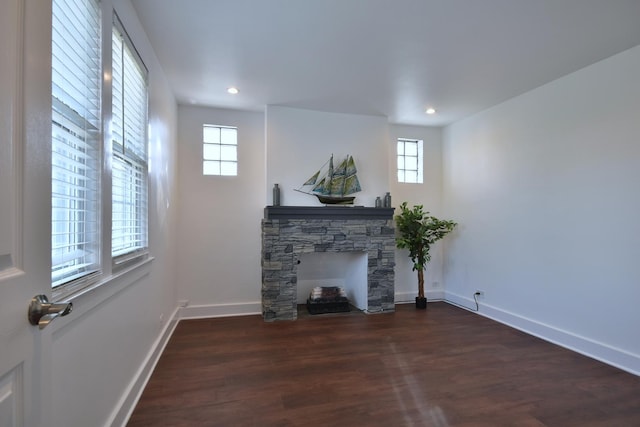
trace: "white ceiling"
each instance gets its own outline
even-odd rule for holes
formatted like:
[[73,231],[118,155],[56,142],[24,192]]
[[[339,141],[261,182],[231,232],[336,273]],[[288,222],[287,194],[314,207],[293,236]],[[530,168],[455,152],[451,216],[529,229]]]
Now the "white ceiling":
[[[431,125],[445,125],[632,47],[640,44],[640,0],[179,0],[132,0],[137,12],[177,98],[179,103],[258,111],[270,104],[325,111],[387,116],[392,123]],[[439,110],[436,115],[428,116],[423,112],[430,105]],[[238,86],[240,93],[234,96],[225,92],[229,86]]]

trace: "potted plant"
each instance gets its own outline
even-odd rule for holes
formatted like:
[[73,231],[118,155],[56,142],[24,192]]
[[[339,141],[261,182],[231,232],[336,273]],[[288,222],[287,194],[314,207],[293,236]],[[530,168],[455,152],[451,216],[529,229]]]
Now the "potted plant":
[[413,270],[418,272],[418,295],[416,298],[416,308],[426,309],[427,300],[424,293],[424,269],[431,258],[430,249],[432,245],[454,229],[457,223],[453,221],[439,219],[433,216],[428,212],[423,212],[423,205],[417,205],[410,209],[407,206],[407,202],[403,202],[400,206],[401,214],[394,216],[399,234],[396,238],[397,248],[409,249],[409,255],[413,263]]

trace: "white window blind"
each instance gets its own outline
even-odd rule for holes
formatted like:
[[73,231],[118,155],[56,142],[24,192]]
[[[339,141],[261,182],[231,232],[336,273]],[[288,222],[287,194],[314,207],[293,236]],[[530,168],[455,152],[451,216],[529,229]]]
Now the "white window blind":
[[238,167],[237,148],[237,128],[234,127],[210,125],[206,124],[203,127],[203,175],[215,175],[236,176]]
[[401,138],[397,140],[397,170],[398,182],[403,183],[423,183],[423,140],[407,139]]
[[93,0],[53,0],[52,5],[52,286],[55,287],[71,281],[84,279],[100,270],[99,197],[100,173],[101,95],[100,8],[98,2]]
[[112,126],[112,148],[113,152],[112,167],[112,254],[116,263],[146,252],[148,244],[148,200],[147,121],[147,70],[133,47],[120,23],[116,18],[113,29],[112,46],[113,69],[112,74],[113,95]]

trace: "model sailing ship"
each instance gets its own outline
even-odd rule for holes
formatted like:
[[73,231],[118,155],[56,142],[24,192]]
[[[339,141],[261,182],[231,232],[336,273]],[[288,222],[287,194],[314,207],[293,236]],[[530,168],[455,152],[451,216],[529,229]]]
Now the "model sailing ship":
[[353,157],[349,155],[335,168],[333,162],[333,154],[330,159],[311,177],[306,181],[298,191],[316,196],[321,203],[326,204],[353,204],[355,197],[350,195],[362,191],[357,176],[357,171]]

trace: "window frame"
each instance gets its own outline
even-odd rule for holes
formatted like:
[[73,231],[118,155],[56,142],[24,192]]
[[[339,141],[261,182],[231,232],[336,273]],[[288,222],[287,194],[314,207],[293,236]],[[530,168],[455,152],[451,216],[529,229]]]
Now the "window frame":
[[[123,77],[123,99],[122,134],[120,140],[115,140],[114,109],[113,102],[116,98],[115,81],[116,72],[113,68],[116,62],[114,56],[114,51],[112,47],[112,131],[110,144],[111,152],[111,225],[111,252],[112,267],[115,271],[140,261],[149,256],[148,243],[148,107],[148,70],[141,58],[115,11],[113,15],[112,40],[112,46],[115,41],[116,33],[122,44],[122,75],[132,72],[139,71],[144,87],[142,105],[134,106],[143,109],[144,121],[137,129],[133,129],[131,125],[127,127],[127,112],[125,108],[127,95],[124,91],[126,87],[126,77]],[[133,199],[116,202],[114,195],[118,184],[125,186],[127,177],[134,181],[143,180],[140,184],[128,185],[129,189],[136,188],[133,192]],[[114,249],[114,241],[122,238],[114,232],[116,225],[119,221],[124,223],[135,222],[134,231],[123,232],[124,248]],[[115,206],[117,202],[123,204],[125,212],[122,220],[114,218]],[[116,183],[116,162],[123,168],[126,175],[121,182]],[[124,136],[124,135],[136,130],[141,141],[132,141]],[[126,54],[131,56],[128,61],[132,63],[127,70]],[[139,239],[130,237],[136,234],[141,234]],[[125,224],[120,227],[131,228]],[[138,239],[141,244],[134,244]],[[138,70],[130,70],[131,66]]]
[[[99,253],[97,267],[90,272],[60,284],[51,283],[52,297],[57,300],[68,300],[108,283],[123,283],[113,280],[135,270],[153,260],[149,246],[149,185],[150,181],[149,170],[149,86],[148,71],[133,43],[109,2],[103,2],[99,0],[85,0],[97,6],[100,14],[96,24],[98,28],[92,26],[99,36],[99,65],[95,71],[100,91],[100,98],[98,102],[101,110],[97,112],[98,130],[95,136],[99,153],[99,158],[94,171],[98,177],[97,192],[97,202],[99,206],[96,244]],[[113,43],[113,32],[117,21],[119,26],[118,30],[125,36],[131,50],[144,71],[145,81],[145,111],[141,143],[145,150],[140,156],[144,167],[145,204],[142,216],[145,229],[145,238],[143,247],[138,250],[122,254],[112,254],[112,219],[113,183],[112,170],[114,159],[112,134],[113,104],[113,83],[112,79],[113,69],[112,57]],[[60,0],[65,13],[76,13],[77,6]],[[54,130],[54,105],[52,92],[52,139]],[[56,23],[52,16],[52,43],[54,30]],[[52,209],[52,238],[54,230]],[[80,18],[80,23],[90,22]],[[53,261],[53,243],[51,255]],[[52,70],[54,64],[52,56]],[[54,197],[52,188],[52,202]]]
[[[239,165],[238,150],[238,128],[234,126],[207,124],[202,124],[202,176],[209,176],[233,177],[238,176]],[[223,132],[231,130],[234,132],[233,143],[224,142]],[[207,130],[217,130],[218,136],[213,138],[218,141],[207,141]],[[224,173],[223,168],[225,164],[228,166],[233,163],[233,169],[232,173]],[[215,170],[207,172],[207,166],[212,166]],[[232,151],[232,156],[224,153],[224,151]]]
[[[423,163],[424,165],[423,144],[423,140],[411,138],[397,138],[396,143],[396,178],[398,183],[409,184],[423,184],[424,180]],[[415,155],[411,154],[407,155],[407,144],[415,144]],[[407,161],[409,158],[414,160],[415,167],[407,167]],[[415,174],[415,179],[411,180],[407,180],[407,173]]]
[[[103,84],[101,71],[103,62],[102,29],[102,10],[99,0],[86,0],[83,4],[87,8],[69,11],[69,6],[65,0],[54,0],[52,4],[51,51],[51,139],[51,286],[53,290],[62,288],[81,289],[98,280],[102,273],[102,239],[101,230],[102,210],[101,195],[103,154],[102,149],[103,124],[102,119]],[[96,26],[82,25],[82,18],[94,20]],[[82,57],[79,52],[89,54]],[[89,93],[93,96],[80,96]]]

